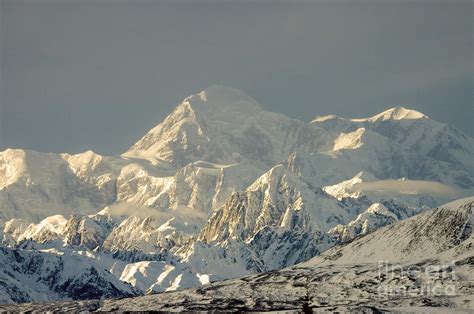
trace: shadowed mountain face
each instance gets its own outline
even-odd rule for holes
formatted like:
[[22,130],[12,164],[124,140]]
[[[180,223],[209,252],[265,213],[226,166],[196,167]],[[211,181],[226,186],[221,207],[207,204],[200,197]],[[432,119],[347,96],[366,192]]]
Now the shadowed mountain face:
[[[0,153],[0,239],[7,253],[23,256],[21,264],[31,259],[63,259],[66,265],[79,259],[85,273],[72,275],[57,271],[61,283],[71,281],[78,285],[32,285],[2,290],[4,302],[40,301],[93,297],[87,291],[91,282],[101,283],[94,296],[127,296],[137,293],[170,291],[199,286],[215,281],[290,267],[344,243],[342,249],[378,234],[378,245],[410,260],[443,251],[465,237],[436,226],[438,220],[457,230],[467,214],[441,209],[425,216],[422,212],[451,200],[474,193],[474,140],[456,129],[433,120],[419,112],[404,108],[393,108],[372,117],[363,119],[347,119],[334,116],[316,117],[310,124],[265,110],[256,101],[242,92],[228,87],[213,86],[197,94],[187,97],[165,120],[153,128],[120,156],[102,156],[90,151],[79,154],[51,154],[9,149]],[[5,268],[18,281],[34,282],[37,278],[20,270],[20,265]],[[428,251],[420,242],[427,237],[442,239]],[[369,262],[377,255],[368,250],[367,261],[362,253],[354,255],[353,261]],[[404,242],[408,236],[417,236],[408,244]],[[408,219],[420,213],[422,218]],[[84,282],[76,278],[94,278]],[[390,230],[386,238],[382,230]],[[10,284],[4,277],[4,287]]]

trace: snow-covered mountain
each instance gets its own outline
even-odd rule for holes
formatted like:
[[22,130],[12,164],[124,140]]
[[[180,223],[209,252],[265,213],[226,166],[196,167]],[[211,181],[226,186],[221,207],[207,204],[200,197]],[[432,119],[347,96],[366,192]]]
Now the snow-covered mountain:
[[367,263],[375,261],[383,261],[400,262],[428,258],[457,247],[451,258],[456,258],[466,253],[474,253],[472,246],[473,237],[472,230],[474,219],[473,215],[474,203],[474,197],[469,197],[445,204],[437,208],[420,214],[392,225],[387,226],[363,237],[357,239],[345,245],[331,249],[321,255],[303,264],[307,266],[359,263]]
[[109,197],[105,182],[102,191],[96,186],[80,180],[73,172],[61,155],[40,153],[32,151],[9,149],[0,153],[0,202],[2,209],[0,216],[2,220],[14,218],[20,218],[35,222],[55,214],[87,213],[98,209],[113,201],[113,196]]
[[[349,119],[342,118],[335,116],[320,116],[315,118],[312,122],[313,125],[329,130],[347,133],[353,132],[361,128],[369,129],[399,144],[404,147],[436,160],[457,165],[471,175],[474,173],[474,165],[471,158],[474,154],[474,140],[457,129],[451,126],[433,120],[424,114],[417,111],[408,109],[403,107],[395,107],[369,118]],[[472,183],[466,181],[466,186],[470,186]]]
[[[441,125],[428,118],[412,119],[416,114],[395,114],[390,110],[373,118],[351,120],[339,118],[317,118],[310,124],[288,118],[280,114],[264,111],[256,101],[240,92],[230,88],[214,86],[202,92],[187,98],[161,123],[136,143],[129,151],[118,157],[101,156],[90,151],[78,155],[40,153],[22,150],[7,150],[0,153],[0,198],[2,220],[20,218],[35,222],[55,214],[95,214],[100,209],[118,202],[127,202],[164,210],[185,206],[206,213],[221,206],[231,192],[244,190],[258,177],[292,154],[304,155],[307,163],[317,170],[317,175],[311,178],[313,184],[320,186],[333,185],[352,178],[361,171],[374,180],[407,178],[414,180],[426,180],[444,183],[455,188],[473,188],[472,175],[472,139],[462,133],[458,134],[457,147],[450,150],[468,152],[465,156],[456,161],[440,158],[392,136],[392,131],[382,134],[376,125],[390,121],[399,129],[406,125],[405,136],[411,139],[418,136],[413,127],[420,125]],[[433,135],[431,139],[443,147],[447,145],[441,136]],[[342,127],[336,123],[329,123],[335,119],[357,127]]]
[[[395,108],[366,119],[346,119],[333,116],[319,117],[308,123],[267,111],[253,99],[242,92],[228,87],[213,86],[203,91],[188,97],[167,117],[121,156],[102,156],[91,151],[75,155],[44,153],[18,149],[9,149],[0,153],[0,239],[3,246],[41,254],[69,255],[96,263],[118,280],[129,282],[141,293],[177,290],[213,281],[288,267],[318,255],[335,245],[370,233],[379,228],[405,219],[450,200],[474,193],[474,158],[473,139],[453,128],[432,120],[421,113],[403,108]],[[28,300],[42,300],[33,296]],[[67,295],[56,295],[57,300]]]
[[154,128],[134,145],[123,156],[141,157],[157,160],[164,160],[177,166],[182,167],[189,163],[200,160],[220,164],[232,164],[247,161],[251,161],[255,166],[264,168],[270,167],[280,160],[285,159],[288,155],[297,150],[312,152],[320,150],[327,145],[325,132],[299,120],[291,119],[281,114],[264,111],[261,106],[254,99],[240,91],[231,88],[220,86],[212,86],[196,95],[188,96],[164,121]]
[[18,303],[36,301],[48,301],[68,299],[76,300],[135,296],[138,292],[131,285],[121,281],[106,270],[99,264],[87,258],[69,255],[59,255],[52,252],[41,252],[26,250],[6,248],[2,247],[0,251],[0,303]]
[[398,219],[396,215],[388,210],[385,206],[379,203],[375,203],[361,214],[357,216],[357,218],[346,225],[338,225],[330,230],[329,233],[338,237],[340,242],[346,242],[358,236],[367,234],[384,226],[398,222]]
[[[197,288],[132,298],[106,300],[102,302],[69,302],[45,304],[22,304],[15,310],[46,309],[53,311],[67,308],[77,311],[83,310],[118,311],[266,311],[367,312],[471,312],[474,308],[474,296],[472,262],[474,256],[472,231],[474,198],[470,197],[447,204],[361,237],[349,243],[332,249],[318,257],[290,268],[213,283]],[[1,306],[0,310],[12,310],[11,306]],[[378,206],[377,211],[385,211]]]
[[308,231],[326,231],[330,227],[347,219],[349,210],[339,203],[336,199],[292,172],[283,164],[278,164],[260,177],[243,192],[238,192],[230,196],[225,204],[214,213],[200,238],[207,241],[217,241],[232,237],[237,237],[243,240],[248,240],[258,231],[265,226],[274,226],[289,230],[297,228]]

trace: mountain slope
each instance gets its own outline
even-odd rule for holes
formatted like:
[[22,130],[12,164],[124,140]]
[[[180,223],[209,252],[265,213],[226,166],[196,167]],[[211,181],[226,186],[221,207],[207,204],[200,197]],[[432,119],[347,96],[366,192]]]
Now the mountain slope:
[[453,127],[436,121],[419,112],[402,107],[395,107],[369,118],[353,119],[347,119],[334,116],[316,117],[312,122],[313,125],[334,131],[347,132],[352,132],[361,127],[369,129],[398,143],[404,147],[418,152],[435,160],[446,162],[456,165],[466,170],[472,175],[474,170],[474,165],[471,158],[474,154],[474,140],[470,137]]
[[329,233],[336,236],[341,242],[346,242],[356,237],[369,233],[382,227],[388,225],[398,222],[397,216],[389,211],[385,206],[379,203],[375,203],[347,225],[339,225],[331,229]]
[[420,214],[393,225],[387,226],[365,236],[357,239],[345,245],[328,250],[329,251],[301,265],[306,267],[310,266],[344,264],[363,263],[378,261],[402,262],[409,260],[428,258],[457,246],[467,240],[472,242],[472,228],[474,221],[473,215],[474,203],[474,197],[469,197],[446,204],[434,209]]
[[346,209],[333,198],[320,189],[310,184],[287,169],[284,164],[279,164],[260,177],[242,193],[237,193],[231,196],[225,205],[215,212],[208,225],[201,234],[201,239],[208,241],[218,241],[228,237],[238,237],[244,240],[251,238],[255,232],[265,226],[275,226],[290,230],[298,227],[310,231],[321,230],[325,231],[336,223],[344,221],[348,216]]
[[303,122],[289,118],[283,115],[264,111],[256,101],[242,92],[231,88],[219,86],[213,86],[195,95],[188,96],[164,121],[154,128],[134,145],[123,156],[129,156],[165,160],[180,167],[192,162],[202,160],[219,164],[232,164],[245,161],[250,161],[259,168],[267,168],[295,151],[315,152],[324,145],[325,133],[322,129],[312,128]]
[[[472,228],[474,197],[453,202],[359,238],[350,243],[331,250],[321,256],[291,268],[214,283],[198,288],[121,300],[107,300],[101,303],[26,304],[17,309],[26,310],[32,307],[50,309],[73,308],[77,310],[91,308],[107,311],[125,311],[129,310],[150,311],[250,311],[281,311],[286,310],[334,312],[345,311],[367,312],[394,311],[427,312],[470,311],[474,309],[474,296],[472,262],[474,257]],[[387,254],[391,249],[404,254],[402,258],[396,254]],[[422,255],[418,254],[421,243],[427,248]],[[404,236],[402,242],[392,244],[392,240]],[[381,266],[378,257],[389,263]],[[2,311],[12,308],[3,306]],[[362,254],[358,259],[357,254]]]
[[31,151],[10,149],[0,153],[0,204],[3,208],[0,214],[0,219],[5,220],[13,218],[22,218],[34,222],[55,214],[70,214],[75,211],[82,213],[90,213],[93,208],[99,209],[107,204],[107,194],[102,192],[99,187],[80,180],[74,174],[65,160],[59,154],[48,154]]
[[[222,206],[216,209],[197,236],[194,244],[177,251],[183,256],[183,261],[210,260],[219,260],[222,265],[227,265],[225,260],[233,260],[237,267],[244,266],[246,274],[287,267],[317,255],[336,244],[336,238],[325,233],[331,228],[340,223],[346,223],[353,219],[366,206],[364,202],[353,200],[342,203],[308,181],[316,174],[310,171],[303,175],[299,172],[303,169],[308,170],[303,159],[293,154],[288,160],[281,162],[266,172],[242,192],[233,193]],[[220,266],[215,269],[224,269],[218,273],[222,278],[233,272],[229,269]],[[213,269],[215,264],[211,263],[208,267],[200,268],[206,273],[215,273]],[[216,250],[222,250],[223,255],[216,259]]]
[[46,301],[70,299],[76,300],[85,299],[95,299],[105,297],[129,297],[137,294],[133,287],[119,280],[96,263],[88,259],[70,255],[59,256],[52,253],[30,251],[6,248],[0,248],[0,303],[16,303],[36,301]]
[[417,150],[406,147],[367,128],[359,128],[353,131],[339,134],[334,140],[332,149],[315,156],[315,163],[325,166],[326,177],[335,177],[339,179],[324,183],[330,185],[349,179],[348,173],[354,174],[363,171],[374,176],[379,179],[393,179],[405,177],[414,180],[434,181],[443,183],[449,186],[470,189],[474,188],[474,182],[468,170],[461,166],[434,159],[422,154]]
[[[224,309],[245,310],[272,310],[307,309],[335,311],[366,311],[399,307],[405,307],[409,310],[433,310],[438,307],[444,311],[451,309],[474,309],[474,290],[469,282],[474,279],[472,275],[473,241],[472,232],[474,197],[453,202],[362,237],[346,245],[334,248],[321,256],[292,268],[212,284],[202,288],[163,295],[149,296],[138,298],[132,302],[108,301],[100,308],[104,310],[116,308],[122,310],[130,309],[153,310],[220,310]],[[405,261],[394,268],[387,267],[381,268],[377,258],[391,263]],[[433,286],[433,280],[437,281],[437,293],[425,291]],[[403,244],[392,241],[398,238],[404,238]],[[415,268],[420,273],[412,273]],[[397,255],[397,249],[403,255]],[[427,248],[420,253],[422,247]]]

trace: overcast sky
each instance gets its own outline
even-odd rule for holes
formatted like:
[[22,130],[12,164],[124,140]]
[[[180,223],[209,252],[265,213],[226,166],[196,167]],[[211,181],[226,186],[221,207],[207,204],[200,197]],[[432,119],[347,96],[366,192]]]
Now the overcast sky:
[[79,152],[90,149],[103,154],[116,154],[124,151],[161,120],[185,97],[214,84],[226,85],[241,89],[258,100],[267,109],[308,121],[314,116],[331,113],[347,117],[359,117],[371,115],[398,104],[419,110],[437,120],[449,123],[473,136],[473,1],[384,0],[378,1],[256,1],[148,1],[0,0],[0,47],[2,92],[0,118],[0,149],[16,147],[55,152]]

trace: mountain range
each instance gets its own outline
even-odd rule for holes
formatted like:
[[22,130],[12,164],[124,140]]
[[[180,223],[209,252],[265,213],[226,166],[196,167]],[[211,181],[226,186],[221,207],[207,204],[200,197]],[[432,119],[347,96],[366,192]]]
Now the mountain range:
[[473,267],[474,256],[472,227],[473,223],[474,196],[445,204],[400,222],[389,225],[345,244],[337,246],[303,263],[284,269],[207,284],[201,287],[139,297],[75,302],[34,303],[10,306],[4,305],[0,309],[28,311],[40,309],[50,311],[67,310],[78,311],[272,311],[294,312],[356,312],[371,313],[392,312],[425,313],[470,312],[474,310]]
[[[318,116],[308,123],[266,110],[251,97],[233,88],[213,86],[182,101],[170,115],[119,156],[102,156],[91,151],[75,155],[46,153],[17,149],[8,149],[0,153],[0,237],[5,262],[0,265],[0,303],[9,303],[117,297],[124,297],[196,287],[224,279],[275,271],[307,261],[314,257],[318,260],[340,248],[344,249],[362,240],[367,241],[384,230],[390,230],[388,237],[406,239],[406,233],[429,234],[439,229],[402,229],[411,221],[425,221],[433,211],[426,211],[453,200],[474,194],[474,139],[451,126],[438,122],[419,112],[401,107],[393,108],[369,118],[347,119],[334,116]],[[411,261],[443,252],[404,249],[395,253]],[[373,262],[376,255],[361,255],[336,251],[364,263]],[[435,236],[448,236],[449,230],[441,229]],[[379,247],[392,242],[380,236]],[[80,269],[70,269],[75,264],[81,265]],[[318,266],[324,262],[307,262]],[[471,236],[467,227],[465,238]]]

